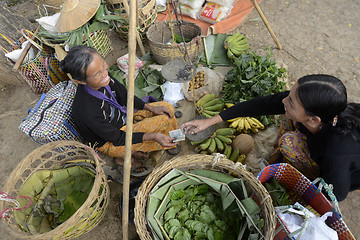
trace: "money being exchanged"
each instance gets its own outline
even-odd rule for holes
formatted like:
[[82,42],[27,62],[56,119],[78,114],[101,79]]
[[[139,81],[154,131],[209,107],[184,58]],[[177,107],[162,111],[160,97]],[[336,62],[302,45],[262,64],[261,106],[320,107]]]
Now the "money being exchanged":
[[180,130],[182,129],[177,129],[169,132],[170,136],[170,137],[174,139],[173,142],[175,142],[184,141],[185,139],[185,134]]

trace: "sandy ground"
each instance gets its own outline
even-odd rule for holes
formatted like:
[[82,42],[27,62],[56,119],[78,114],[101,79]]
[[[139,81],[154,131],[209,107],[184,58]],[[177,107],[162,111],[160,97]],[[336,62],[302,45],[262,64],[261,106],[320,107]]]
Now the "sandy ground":
[[[335,0],[312,1],[308,0],[262,0],[260,6],[284,49],[279,51],[257,12],[253,10],[241,25],[232,32],[245,32],[250,40],[251,48],[261,55],[267,46],[271,46],[274,58],[278,62],[287,65],[289,82],[293,82],[303,75],[315,73],[324,73],[331,74],[343,80],[348,89],[349,100],[360,102],[360,67],[360,44],[359,40],[360,26],[360,18],[358,14],[360,10],[360,1],[346,0],[339,1]],[[0,81],[0,161],[1,169],[0,188],[1,190],[9,174],[16,168],[17,164],[39,145],[31,140],[17,128],[26,115],[27,109],[37,102],[40,96],[32,93],[27,84],[5,85]],[[110,183],[111,198],[108,212],[98,226],[89,233],[83,235],[78,239],[122,239],[122,232],[121,217],[118,206],[119,199],[122,189],[122,185],[117,183]],[[339,204],[345,220],[355,237],[360,239],[360,230],[358,226],[360,219],[360,191],[349,193],[348,198]],[[127,52],[126,43],[118,39],[116,35],[112,34],[112,42],[115,49],[107,58],[108,63],[113,64],[117,57],[121,56]],[[27,1],[13,6],[12,10],[17,11],[22,15],[29,17],[37,15],[36,1]],[[0,231],[1,239],[9,240],[14,238],[5,224],[0,224]],[[181,112],[192,112],[191,104],[181,100]],[[135,231],[136,226],[129,224],[129,239],[137,239],[138,237]],[[191,153],[191,148],[188,143],[183,142],[180,155]],[[14,78],[14,83],[20,77],[16,74],[9,76],[0,73],[0,79],[7,78]],[[271,143],[272,138],[266,142],[258,142],[257,150]],[[180,124],[190,119],[190,115],[185,115],[178,120]],[[165,154],[159,162],[172,158]],[[269,129],[267,135],[277,132]]]

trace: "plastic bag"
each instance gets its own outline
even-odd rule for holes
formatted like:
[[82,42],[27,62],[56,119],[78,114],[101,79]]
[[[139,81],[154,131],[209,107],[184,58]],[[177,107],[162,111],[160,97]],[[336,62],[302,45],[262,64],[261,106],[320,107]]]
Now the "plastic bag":
[[332,215],[332,212],[328,212],[323,215],[324,216],[310,218],[308,226],[305,231],[301,239],[302,240],[314,240],[312,239],[321,240],[338,240],[338,236],[336,231],[326,225],[325,221],[328,217]]
[[[125,54],[124,56],[118,58],[117,61],[116,61],[119,68],[121,70],[127,75],[128,74],[128,70],[129,66],[128,67],[129,61],[129,54]],[[139,69],[143,67],[144,63],[144,62],[137,57],[136,56],[135,69],[135,76],[137,76]]]
[[48,16],[42,17],[36,20],[44,29],[51,33],[58,34],[58,33],[55,26],[56,26],[57,23],[60,15],[60,13],[57,13],[51,16]]
[[[21,47],[20,49],[16,49],[10,52],[6,53],[5,52],[5,56],[15,62],[18,60],[22,52],[28,44],[30,44],[28,40],[24,42],[23,42]],[[30,48],[23,61],[23,63],[24,63],[31,60],[35,58],[35,53],[33,47],[30,47]]]
[[193,9],[197,10],[201,9],[205,1],[206,0],[179,0],[179,3],[185,5],[186,5]]
[[237,0],[207,0],[207,2],[212,3],[214,3],[222,6],[227,7],[232,9]]
[[196,72],[203,71],[204,71],[204,86],[194,90],[195,91],[189,90],[189,83],[190,81],[183,83],[182,88],[182,92],[187,100],[190,101],[194,101],[194,96],[197,101],[199,99],[206,94],[211,93],[215,93],[216,96],[219,96],[222,90],[224,76],[220,73],[214,71],[208,68],[204,67],[198,67]]
[[176,83],[168,81],[167,81],[163,84],[163,89],[164,87],[165,91],[163,99],[164,101],[168,102],[174,106],[175,106],[177,102],[185,98],[181,91],[181,87],[182,83]]
[[177,9],[179,13],[181,12],[182,14],[190,17],[194,19],[197,19],[200,13],[201,9],[202,8],[196,9],[194,9],[189,6],[182,4],[180,4],[180,5]]
[[231,8],[219,5],[214,3],[211,3],[207,2],[201,11],[199,17],[200,20],[207,22],[211,24],[214,24],[226,18],[231,12]]

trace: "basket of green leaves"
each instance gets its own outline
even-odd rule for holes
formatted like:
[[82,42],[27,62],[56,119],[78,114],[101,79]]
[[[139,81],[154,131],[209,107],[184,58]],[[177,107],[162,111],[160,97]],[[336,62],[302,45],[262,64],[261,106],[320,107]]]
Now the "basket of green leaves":
[[220,154],[208,155],[197,154],[177,157],[160,165],[144,180],[137,193],[134,212],[136,229],[141,239],[272,239],[274,235],[276,219],[273,205],[268,193],[258,180],[239,163],[235,164]]

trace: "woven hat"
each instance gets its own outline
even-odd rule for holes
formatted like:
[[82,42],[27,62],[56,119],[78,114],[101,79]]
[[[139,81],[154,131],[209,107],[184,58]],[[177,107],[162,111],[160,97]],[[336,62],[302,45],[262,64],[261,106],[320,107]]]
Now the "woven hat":
[[76,29],[80,27],[90,20],[96,13],[100,5],[101,0],[65,0],[56,26],[57,31],[62,32],[68,32]]

